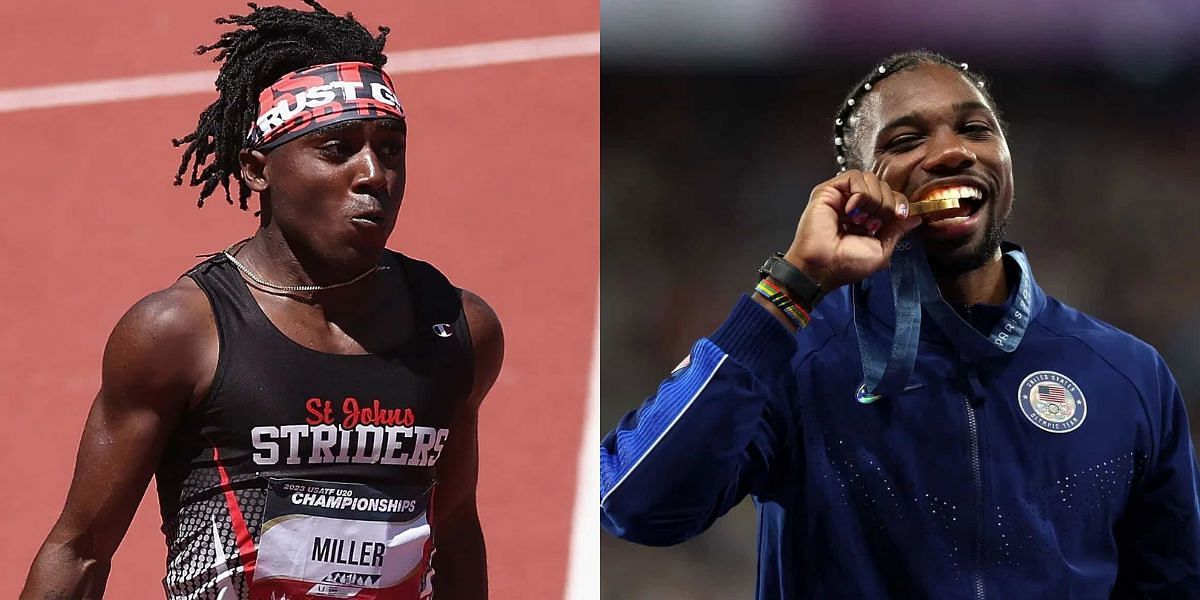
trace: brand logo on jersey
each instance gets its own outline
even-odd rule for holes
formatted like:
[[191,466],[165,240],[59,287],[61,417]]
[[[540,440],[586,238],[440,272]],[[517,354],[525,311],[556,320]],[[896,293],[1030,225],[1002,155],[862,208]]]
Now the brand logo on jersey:
[[1027,376],[1019,387],[1017,400],[1019,407],[1028,420],[1040,429],[1053,433],[1066,433],[1077,429],[1085,419],[1087,414],[1086,400],[1081,390],[1071,379],[1059,373],[1051,371],[1038,371]]
[[434,324],[432,328],[436,335],[444,338],[451,337],[453,334],[450,324],[440,323],[438,324]]

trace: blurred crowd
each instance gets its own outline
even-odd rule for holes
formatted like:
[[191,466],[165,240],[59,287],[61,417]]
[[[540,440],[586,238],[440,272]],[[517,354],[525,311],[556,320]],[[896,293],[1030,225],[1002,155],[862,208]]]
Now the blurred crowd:
[[[611,429],[625,412],[635,409],[687,352],[693,341],[718,326],[739,295],[752,289],[758,267],[771,252],[788,247],[811,188],[837,171],[832,148],[832,115],[846,92],[872,65],[824,64],[780,68],[654,71],[604,67],[602,77],[601,434]],[[1196,265],[1200,238],[1195,211],[1200,199],[1200,78],[1193,69],[1153,80],[1118,77],[1100,67],[1004,64],[998,71],[982,60],[971,66],[987,74],[1005,120],[1014,166],[1016,195],[1007,239],[1025,246],[1038,282],[1054,297],[1151,343],[1166,359],[1187,398],[1194,432],[1200,433],[1200,286]],[[749,499],[704,535],[674,548],[642,548],[602,534],[602,599],[752,598],[756,558],[754,509]]]

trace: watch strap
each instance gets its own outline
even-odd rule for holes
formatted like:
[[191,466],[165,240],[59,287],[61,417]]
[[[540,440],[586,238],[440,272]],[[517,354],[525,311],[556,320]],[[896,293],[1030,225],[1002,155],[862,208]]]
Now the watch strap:
[[816,303],[822,296],[822,291],[819,284],[813,281],[796,267],[785,260],[783,253],[777,252],[768,259],[759,270],[760,278],[770,277],[777,282],[794,302],[802,307],[806,312],[811,310]]

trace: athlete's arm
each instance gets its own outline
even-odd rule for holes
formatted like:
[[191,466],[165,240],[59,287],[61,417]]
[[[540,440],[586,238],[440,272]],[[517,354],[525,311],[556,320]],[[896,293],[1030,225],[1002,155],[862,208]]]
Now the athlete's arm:
[[792,335],[773,315],[744,297],[716,333],[695,343],[684,365],[680,366],[638,410],[626,414],[617,427],[603,438],[600,449],[600,524],[614,536],[648,545],[667,545],[680,542],[702,532],[749,493],[762,493],[769,473],[777,467],[793,434],[787,393],[782,389],[796,345]]
[[1161,391],[1157,414],[1150,415],[1157,435],[1155,455],[1147,458],[1146,472],[1132,494],[1131,499],[1117,527],[1116,535],[1120,560],[1118,575],[1113,597],[1200,598],[1200,479],[1183,400],[1174,378],[1160,358],[1158,364],[1158,384]]
[[501,325],[495,313],[483,300],[471,292],[463,290],[463,305],[470,332],[475,366],[473,390],[469,401],[460,411],[453,425],[444,450],[436,465],[438,480],[433,509],[436,552],[434,556],[434,597],[439,599],[460,600],[486,599],[488,595],[485,546],[476,503],[476,491],[478,476],[478,413],[481,401],[497,379],[503,360],[504,346]]
[[[700,533],[750,493],[762,494],[794,443],[796,419],[791,410],[789,363],[796,351],[791,322],[780,311],[756,295],[741,300],[724,324],[712,335],[694,344],[686,367],[678,368],[638,410],[627,414],[602,441],[600,451],[601,525],[616,536],[640,543],[658,545],[678,543]],[[850,169],[815,187],[785,258],[828,292],[886,267],[897,241],[922,222],[919,217],[908,217],[907,200],[872,174]]]
[[98,599],[103,596],[112,557],[126,532],[175,423],[202,386],[203,341],[208,333],[215,344],[216,334],[207,303],[199,289],[181,282],[171,288],[151,295],[134,305],[113,329],[104,352],[101,387],[90,410],[80,444],[74,473],[63,511],[33,561],[21,598],[41,600],[51,598]]

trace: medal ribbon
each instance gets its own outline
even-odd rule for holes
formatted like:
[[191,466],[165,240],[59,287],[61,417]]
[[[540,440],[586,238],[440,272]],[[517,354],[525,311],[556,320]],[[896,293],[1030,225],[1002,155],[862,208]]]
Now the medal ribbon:
[[[931,271],[918,235],[909,235],[897,245],[890,262],[890,277],[895,319],[893,327],[889,330],[870,316],[868,306],[868,291],[862,281],[852,284],[851,297],[864,377],[856,396],[860,403],[869,404],[883,397],[898,397],[903,391],[913,372],[920,334],[923,308],[943,331],[950,332],[964,324],[960,316],[944,301]],[[1028,326],[1032,314],[1033,290],[1031,269],[1024,253],[1018,246],[1008,246],[1004,255],[1013,259],[1020,268],[1021,275],[1016,298],[1006,314],[986,337],[970,327],[967,342],[974,347],[980,341],[1008,354],[1016,350]]]

